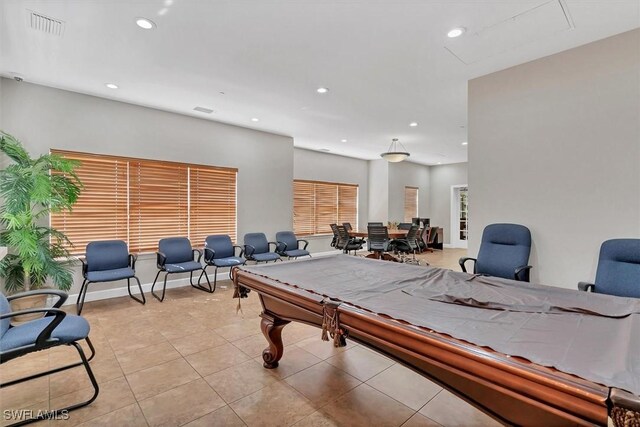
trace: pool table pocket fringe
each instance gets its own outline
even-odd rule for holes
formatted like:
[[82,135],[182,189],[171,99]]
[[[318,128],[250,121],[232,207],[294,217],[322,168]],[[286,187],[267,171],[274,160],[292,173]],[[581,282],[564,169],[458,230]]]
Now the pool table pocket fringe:
[[322,301],[323,307],[323,318],[321,339],[324,341],[329,341],[329,335],[333,340],[334,347],[342,347],[346,346],[347,331],[340,327],[338,309],[340,304],[326,299]]

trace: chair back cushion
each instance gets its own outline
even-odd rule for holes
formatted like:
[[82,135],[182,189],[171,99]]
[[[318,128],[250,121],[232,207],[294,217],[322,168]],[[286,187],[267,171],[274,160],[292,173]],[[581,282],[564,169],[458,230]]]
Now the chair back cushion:
[[400,230],[409,230],[411,228],[412,224],[413,223],[399,223],[397,228]]
[[[0,293],[0,316],[11,312],[10,305],[7,299],[4,294]],[[10,318],[6,318],[1,320],[0,321],[0,339],[9,328],[10,324]]]
[[286,248],[287,251],[296,250],[298,249],[298,244],[296,235],[290,231],[276,232],[276,241],[285,243],[287,245]]
[[264,233],[247,233],[244,237],[244,244],[252,246],[256,249],[255,250],[254,254],[269,253],[269,246],[268,241]]
[[640,298],[640,239],[613,239],[604,242],[601,246],[595,282],[595,292],[619,296]]
[[369,247],[369,251],[383,251],[387,249],[389,240],[388,231],[387,226],[376,226],[368,225],[368,236],[367,240]]
[[491,224],[484,229],[480,248],[477,259],[476,268],[476,273],[485,274],[510,279],[514,279],[515,269],[528,264],[531,245],[531,235],[529,229],[523,225],[515,224]]
[[123,240],[109,240],[107,241],[100,241],[90,242],[86,248],[86,263],[88,272],[111,270],[129,267],[129,253],[127,245]]
[[211,235],[206,237],[205,242],[205,248],[212,249],[215,253],[214,259],[218,259],[232,257],[234,256],[234,247],[229,235]]
[[172,237],[159,240],[159,252],[163,253],[166,257],[166,264],[175,264],[193,261],[193,256],[192,247],[188,238],[184,237]]
[[346,222],[342,224],[345,228],[347,231],[351,231],[353,230],[352,225],[348,222]]

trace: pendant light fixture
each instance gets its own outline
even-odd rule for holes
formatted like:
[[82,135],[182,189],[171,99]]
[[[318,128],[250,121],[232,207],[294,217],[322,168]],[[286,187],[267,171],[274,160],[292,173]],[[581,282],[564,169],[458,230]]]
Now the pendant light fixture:
[[[406,151],[406,148],[401,144],[397,138],[394,138],[387,151],[387,152],[381,154],[381,157],[389,162],[400,162],[404,160],[410,156],[410,153]],[[402,148],[400,149],[398,148],[398,144]]]

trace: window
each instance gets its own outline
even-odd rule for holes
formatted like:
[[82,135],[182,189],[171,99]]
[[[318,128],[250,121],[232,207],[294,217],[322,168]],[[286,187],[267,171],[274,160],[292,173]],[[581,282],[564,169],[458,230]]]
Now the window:
[[330,223],[341,224],[345,221],[351,223],[353,227],[357,228],[358,185],[314,181],[294,180],[294,232],[301,236],[308,235],[327,234],[331,233]]
[[404,222],[412,222],[412,218],[418,217],[418,188],[405,186],[404,216]]
[[115,239],[127,241],[131,252],[150,252],[156,250],[159,238],[175,236],[188,236],[195,246],[200,246],[208,234],[229,234],[232,240],[236,240],[236,185],[237,169],[212,167],[179,163],[106,156],[56,150],[51,152],[81,161],[77,171],[84,187],[73,211],[51,214],[51,225],[68,236],[74,247],[67,248],[74,254],[82,254],[88,241]]

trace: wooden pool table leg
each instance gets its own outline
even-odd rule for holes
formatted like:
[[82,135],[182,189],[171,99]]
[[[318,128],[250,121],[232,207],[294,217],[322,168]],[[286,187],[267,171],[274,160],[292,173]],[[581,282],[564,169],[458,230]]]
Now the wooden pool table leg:
[[263,334],[267,340],[269,345],[262,353],[262,357],[264,361],[263,366],[268,369],[273,369],[278,367],[278,362],[281,358],[283,354],[283,344],[281,334],[282,330],[290,321],[281,319],[271,314],[264,312],[260,315],[262,319],[261,324],[261,329]]

